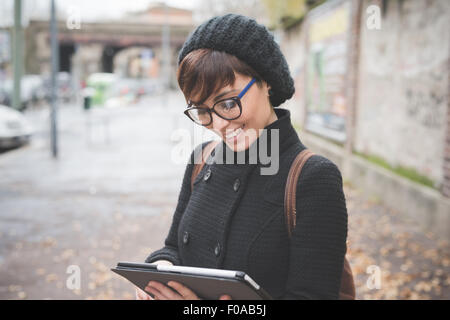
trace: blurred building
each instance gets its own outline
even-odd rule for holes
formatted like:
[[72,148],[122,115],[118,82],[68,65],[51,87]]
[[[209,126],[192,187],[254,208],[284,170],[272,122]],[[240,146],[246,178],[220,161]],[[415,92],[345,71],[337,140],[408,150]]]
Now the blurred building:
[[[97,72],[114,72],[126,77],[159,77],[162,63],[163,29],[166,25],[170,29],[168,58],[171,68],[170,72],[172,84],[174,79],[177,54],[188,34],[194,27],[192,11],[158,4],[154,4],[144,11],[125,14],[122,18],[118,19],[95,22],[82,22],[78,24],[65,17],[60,17],[58,24],[60,51],[59,59],[60,71],[70,72],[82,81],[89,74]],[[31,19],[25,29],[25,73],[38,74],[45,74],[50,72],[50,45],[49,20],[43,20]],[[5,42],[4,35],[0,34],[0,41]]]

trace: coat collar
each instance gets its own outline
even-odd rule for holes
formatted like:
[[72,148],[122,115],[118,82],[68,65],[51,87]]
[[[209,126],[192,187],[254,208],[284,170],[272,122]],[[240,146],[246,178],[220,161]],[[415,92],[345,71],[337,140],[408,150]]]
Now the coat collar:
[[[216,147],[213,153],[215,158],[214,162],[218,163],[219,154],[222,154],[223,158],[223,163],[228,163],[226,159],[234,159],[234,164],[247,166],[255,163],[254,157],[250,157],[251,154],[256,155],[256,164],[263,164],[267,162],[261,156],[258,151],[258,146],[267,146],[267,150],[271,151],[272,143],[278,143],[278,151],[280,156],[293,144],[301,142],[291,122],[291,114],[288,109],[278,108],[273,108],[278,118],[277,120],[265,127],[265,134],[260,135],[247,150],[236,152],[229,148],[227,144],[223,141]],[[278,134],[278,140],[273,134],[273,130],[277,130]],[[238,163],[238,159],[245,159],[244,163]]]

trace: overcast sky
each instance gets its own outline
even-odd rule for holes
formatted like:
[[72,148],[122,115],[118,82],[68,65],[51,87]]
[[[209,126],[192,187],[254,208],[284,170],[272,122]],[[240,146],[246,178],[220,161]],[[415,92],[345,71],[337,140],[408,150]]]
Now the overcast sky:
[[[149,4],[162,1],[150,0],[56,0],[57,6],[61,12],[68,12],[72,6],[78,9],[80,12],[82,20],[87,21],[120,17],[125,12],[142,10],[148,7]],[[23,13],[25,21],[31,17],[48,18],[50,5],[50,0],[22,0],[23,4]],[[12,24],[14,15],[14,0],[0,0],[0,27]],[[199,0],[166,0],[165,2],[169,5],[182,8],[193,9],[197,4]]]

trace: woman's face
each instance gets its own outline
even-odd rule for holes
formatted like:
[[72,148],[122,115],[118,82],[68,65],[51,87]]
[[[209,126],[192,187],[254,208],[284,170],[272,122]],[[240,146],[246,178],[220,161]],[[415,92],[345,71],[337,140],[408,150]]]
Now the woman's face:
[[[249,89],[241,99],[242,113],[240,117],[234,120],[227,120],[223,119],[213,112],[212,114],[213,122],[205,128],[211,130],[222,138],[229,148],[236,152],[246,150],[259,137],[260,130],[278,119],[270,104],[268,94],[269,87],[263,81],[261,87],[255,82]],[[233,85],[224,87],[207,99],[204,104],[210,108],[214,105],[214,99],[219,95],[226,93],[225,95],[220,97],[220,100],[236,96],[240,93],[251,80],[251,77],[235,74],[236,80]]]

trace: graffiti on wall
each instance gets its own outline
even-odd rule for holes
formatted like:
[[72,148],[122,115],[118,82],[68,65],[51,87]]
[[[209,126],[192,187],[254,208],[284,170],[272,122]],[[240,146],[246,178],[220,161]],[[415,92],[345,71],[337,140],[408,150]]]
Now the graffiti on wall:
[[307,69],[307,82],[306,103],[307,113],[306,126],[308,130],[328,137],[341,142],[345,141],[345,121],[347,109],[346,84],[348,40],[350,16],[350,3],[346,2],[325,12],[312,16],[309,23],[309,29],[308,36],[309,46]]
[[401,20],[402,36],[400,43],[400,49],[403,58],[400,63],[401,78],[404,85],[403,89],[406,114],[412,123],[419,124],[429,129],[440,129],[444,127],[446,122],[445,116],[447,107],[448,91],[448,76],[446,70],[448,70],[449,48],[448,42],[441,40],[449,37],[448,21],[449,3],[445,1],[432,1],[428,3],[423,2],[405,2],[402,9],[406,16]]
[[421,78],[409,79],[405,81],[405,86],[404,93],[406,105],[406,112],[409,119],[413,120],[427,128],[434,129],[439,129],[446,125],[445,112],[447,104],[447,94],[446,82],[442,73],[432,73],[422,73]]

